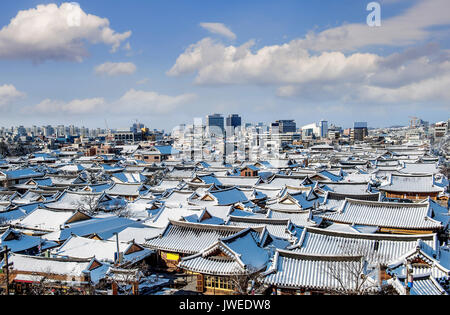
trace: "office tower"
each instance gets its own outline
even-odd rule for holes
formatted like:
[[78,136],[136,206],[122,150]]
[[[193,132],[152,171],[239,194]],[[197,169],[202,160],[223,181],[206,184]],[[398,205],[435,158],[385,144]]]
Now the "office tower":
[[365,137],[369,136],[368,135],[368,131],[367,122],[355,122],[354,125],[353,136],[353,140],[358,141],[363,141]]
[[328,122],[324,120],[321,120],[320,123],[320,134],[321,138],[326,138],[328,133]]
[[229,127],[233,127],[233,129],[242,125],[242,120],[240,116],[236,114],[231,114],[233,115],[229,115],[226,120],[226,126]]
[[212,115],[208,115],[206,118],[206,126],[211,134],[213,134],[217,136],[225,134],[224,133],[224,117],[220,114],[214,114]]
[[274,127],[278,125],[280,134],[281,133],[295,133],[297,128],[296,129],[296,124],[294,120],[277,120],[272,126]]

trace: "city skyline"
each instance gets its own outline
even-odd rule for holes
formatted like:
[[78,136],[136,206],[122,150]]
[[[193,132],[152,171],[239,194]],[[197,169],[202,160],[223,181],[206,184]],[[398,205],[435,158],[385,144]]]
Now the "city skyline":
[[[67,128],[71,127],[80,128],[110,130],[123,130],[133,128],[132,126],[137,123],[151,130],[163,130],[167,132],[175,129],[182,125],[192,125],[195,120],[201,119],[203,125],[207,126],[208,124],[207,117],[211,115],[221,115],[224,121],[224,127],[226,130],[227,124],[227,119],[231,116],[237,115],[241,121],[241,125],[245,126],[246,124],[255,126],[261,124],[268,126],[279,121],[288,121],[290,120],[274,118],[272,121],[248,121],[242,115],[234,113],[225,114],[221,113],[212,113],[202,117],[192,117],[190,121],[185,121],[177,123],[171,128],[153,128],[153,126],[139,120],[128,121],[119,127],[113,127],[109,126],[107,121],[91,127],[75,123],[65,124],[60,123],[50,124],[38,124],[26,125],[22,124],[0,125],[0,128],[9,129],[16,127],[22,127],[29,128],[36,127],[40,128],[49,126],[54,127],[63,126]],[[434,124],[448,121],[450,118],[443,118],[438,121],[427,121],[419,117],[407,116],[409,117],[404,117],[405,123],[387,126],[377,126],[368,121],[361,122],[357,121],[350,122],[349,124],[342,125],[335,121],[325,118],[324,117],[316,122],[310,122],[306,124],[299,124],[296,119],[292,119],[297,126],[297,130],[301,130],[305,126],[313,124],[317,124],[317,127],[323,121],[335,126],[340,127],[343,129],[354,128],[359,123],[365,123],[369,129],[377,129],[401,127],[408,127],[411,123],[411,119],[413,118],[431,125]],[[129,126],[126,125],[127,122]]]
[[[17,125],[0,125],[0,128],[7,129],[23,127],[29,129],[34,127],[41,128],[50,126],[51,127],[57,127],[62,126],[66,128],[74,127],[78,129],[86,128],[92,130],[96,129],[103,130],[130,130],[133,128],[133,124],[137,123],[151,130],[163,130],[166,132],[170,132],[170,130],[174,130],[183,125],[193,125],[196,119],[201,119],[203,126],[208,126],[208,121],[203,117],[193,117],[192,121],[177,123],[173,128],[167,129],[162,128],[162,129],[155,128],[141,121],[136,122],[136,120],[129,122],[130,126],[112,127],[108,126],[104,123],[97,126],[90,127],[82,125],[72,124],[67,125],[59,123],[55,124],[45,124],[39,125],[35,124],[31,125],[25,125],[21,124]],[[318,121],[303,125],[299,125],[295,119],[293,119],[294,123],[297,125],[296,130],[301,130],[303,127],[315,124],[319,126],[322,121],[328,123],[333,126],[339,127],[343,129],[353,129],[358,124],[364,123],[368,129],[377,129],[401,127],[408,127],[412,121],[410,119],[404,124],[380,127],[371,125],[370,122],[358,122],[356,121],[352,122],[348,125],[341,125],[333,121],[325,119],[321,119]],[[251,122],[246,120],[238,114],[232,114],[226,115],[217,113],[216,113],[210,115],[222,115],[224,122],[224,129],[226,129],[228,116],[238,115],[241,120],[241,126],[249,125],[256,126],[262,124],[266,126],[269,126],[280,121],[290,121],[292,120],[275,119],[269,122],[253,121]],[[450,118],[446,119],[442,119],[439,121],[428,122],[420,118],[414,117],[423,122],[431,124],[434,124],[450,120]]]
[[79,0],[78,4],[62,2],[21,0],[2,2],[0,19],[0,125],[74,125],[103,129],[105,118],[110,128],[124,128],[137,119],[152,128],[170,130],[177,125],[214,112],[239,113],[246,121],[270,123],[276,119],[294,119],[299,126],[324,119],[348,128],[356,121],[368,121],[371,127],[387,127],[395,125],[408,125],[410,115],[432,122],[445,121],[449,111],[450,45],[448,33],[450,18],[446,12],[450,4],[444,0],[387,0],[381,1],[381,27],[371,27],[366,24],[368,1],[324,1],[319,4],[306,1],[229,1],[225,3],[200,1],[189,3],[181,1],[164,2],[146,1],[109,2]]

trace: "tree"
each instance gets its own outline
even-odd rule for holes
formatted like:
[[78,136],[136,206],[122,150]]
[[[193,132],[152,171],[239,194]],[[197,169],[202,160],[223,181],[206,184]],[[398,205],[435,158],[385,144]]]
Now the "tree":
[[154,172],[151,177],[146,180],[145,184],[151,186],[155,186],[162,180],[164,176],[164,172],[162,170],[158,170]]
[[126,202],[121,199],[116,198],[112,203],[112,208],[115,215],[119,217],[126,218],[131,218],[132,216],[132,212],[128,207],[128,206],[127,202]]
[[247,295],[262,294],[266,289],[260,276],[259,270],[252,266],[247,266],[246,270],[243,272],[240,268],[236,268],[231,277],[230,278],[235,293],[239,295]]
[[79,201],[75,203],[73,203],[76,207],[77,205],[77,210],[84,212],[90,216],[93,216],[97,214],[99,209],[98,208],[98,195],[92,194],[85,194]]
[[8,146],[5,142],[1,141],[3,142],[0,142],[0,156],[8,156],[9,154],[9,150]]
[[113,288],[115,287],[118,294],[123,295],[135,295],[139,294],[139,284],[142,274],[139,269],[125,269],[111,268],[107,275],[106,280],[110,283]]
[[[382,289],[377,280],[381,267],[382,255],[375,251],[358,244],[346,244],[346,246],[341,245],[338,250],[339,254],[343,258],[338,261],[332,260],[325,264],[324,271],[327,275],[334,278],[340,287],[329,291],[333,294],[360,295],[374,294],[376,292],[380,292]],[[370,277],[368,267],[369,267],[369,263],[376,264],[377,268],[371,270],[378,273],[374,278]]]

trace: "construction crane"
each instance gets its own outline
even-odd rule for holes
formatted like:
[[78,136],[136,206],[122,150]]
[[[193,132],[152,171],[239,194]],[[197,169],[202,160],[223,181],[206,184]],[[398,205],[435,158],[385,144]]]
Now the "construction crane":
[[109,129],[108,124],[106,118],[104,119],[108,135],[107,136],[107,140],[111,140],[112,138],[111,130]]

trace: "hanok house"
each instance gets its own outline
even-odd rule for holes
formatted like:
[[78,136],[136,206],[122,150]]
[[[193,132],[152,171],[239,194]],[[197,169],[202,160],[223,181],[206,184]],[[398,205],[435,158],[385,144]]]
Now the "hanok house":
[[44,173],[39,172],[32,168],[27,168],[25,169],[21,169],[5,171],[0,171],[0,187],[4,187],[6,188],[15,185],[21,184],[33,178],[40,178],[44,176]]
[[124,242],[118,242],[107,240],[103,240],[95,238],[87,238],[73,235],[68,239],[58,248],[52,251],[52,255],[64,258],[82,258],[86,259],[92,257],[96,257],[99,261],[109,263],[111,264],[116,263],[116,265],[122,267],[135,265],[136,264],[142,262],[152,254],[152,251],[141,246],[133,242],[128,243]]
[[113,186],[106,190],[105,191],[109,196],[116,197],[120,197],[124,198],[129,201],[133,201],[135,200],[143,194],[147,193],[148,192],[148,188],[144,185],[139,183],[135,184],[115,183]]
[[290,219],[277,219],[261,217],[253,217],[229,216],[226,222],[226,226],[236,226],[244,228],[258,228],[265,227],[270,234],[278,238],[294,242],[298,236],[301,232],[302,228],[297,226],[290,221]]
[[15,222],[10,226],[23,231],[28,235],[37,236],[57,231],[68,224],[84,221],[92,219],[92,217],[80,211],[62,210],[54,210],[41,208],[37,208]]
[[[450,291],[450,269],[442,265],[434,256],[428,254],[423,248],[427,247],[419,241],[417,247],[406,254],[399,257],[388,264],[386,272],[389,278],[388,281],[400,295],[449,295],[446,291]],[[408,289],[407,282],[408,273],[411,275],[412,287]]]
[[[101,263],[94,258],[86,259],[65,259],[30,256],[11,253],[8,258],[8,263],[12,263],[9,275],[9,284],[15,294],[46,294],[50,293],[59,294],[91,294],[93,286],[97,284],[100,279],[104,278],[109,266]],[[6,280],[6,276],[3,272],[0,276],[0,280],[3,286]],[[1,264],[5,265],[4,259]]]
[[380,233],[407,234],[423,234],[440,232],[443,228],[443,223],[433,218],[434,216],[433,210],[429,203],[403,203],[381,202],[376,202],[347,199],[336,213],[324,215],[324,220],[334,223],[339,223],[351,225],[372,226],[379,227]]
[[439,242],[436,234],[408,235],[374,234],[366,234],[342,232],[316,228],[306,227],[301,234],[297,243],[288,249],[301,254],[329,256],[365,256],[365,259],[372,265],[380,264],[385,266],[395,259],[407,253],[411,250],[416,248],[419,240],[431,251],[435,252],[439,250]]
[[394,198],[416,200],[421,200],[426,199],[429,197],[434,200],[437,200],[440,194],[444,193],[445,189],[436,185],[435,182],[434,175],[413,175],[391,174],[389,178],[388,183],[379,187],[380,191],[385,193],[387,198]]
[[220,239],[231,236],[245,229],[244,227],[222,226],[216,225],[181,222],[169,220],[169,223],[160,235],[146,240],[145,247],[156,250],[157,265],[170,270],[177,270],[181,258],[199,253],[206,248]]
[[182,269],[190,273],[197,275],[197,291],[209,295],[222,295],[243,294],[247,293],[248,284],[245,280],[262,271],[266,266],[269,260],[269,253],[261,246],[258,232],[248,228],[227,238],[223,238],[194,255],[188,257],[182,258],[178,266]]
[[316,295],[340,293],[344,294],[376,292],[377,288],[376,282],[368,277],[367,263],[362,256],[334,256],[310,255],[295,253],[291,251],[277,250],[270,266],[267,271],[262,274],[264,277],[264,283],[269,286],[269,291],[277,290],[277,294],[284,295]]
[[27,235],[20,232],[9,227],[4,233],[0,235],[0,248],[5,246],[13,252],[15,253],[31,255],[36,255],[48,249],[58,246],[57,242],[48,241],[39,237]]
[[327,211],[334,211],[339,209],[347,198],[351,199],[360,200],[375,201],[373,202],[380,201],[380,193],[372,194],[359,194],[355,195],[349,194],[343,194],[330,191],[327,191],[325,195],[324,201],[320,205],[320,209]]

